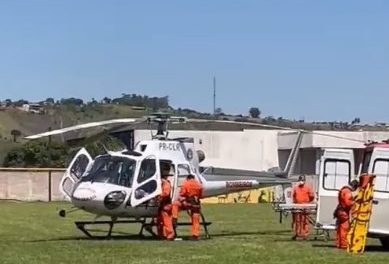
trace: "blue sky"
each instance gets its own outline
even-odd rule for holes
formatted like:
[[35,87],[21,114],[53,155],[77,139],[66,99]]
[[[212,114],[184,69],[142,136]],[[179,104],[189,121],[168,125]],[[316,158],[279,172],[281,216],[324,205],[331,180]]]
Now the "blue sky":
[[360,117],[362,122],[389,121],[389,1],[327,0],[318,1],[266,0],[247,1],[243,0],[147,1],[17,0],[1,0],[0,8],[0,98],[39,100],[51,97],[58,99],[71,96],[86,99],[119,96],[123,93],[136,93],[160,96],[169,95],[171,104],[175,107],[187,107],[206,112],[212,111],[212,77],[217,76],[217,105],[228,113],[247,113],[250,106],[258,106],[264,115],[309,120],[337,120],[350,121],[355,117]]

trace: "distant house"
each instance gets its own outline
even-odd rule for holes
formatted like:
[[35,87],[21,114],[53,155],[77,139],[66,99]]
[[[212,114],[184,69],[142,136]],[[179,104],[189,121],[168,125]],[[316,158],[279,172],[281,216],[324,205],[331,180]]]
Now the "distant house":
[[142,111],[146,110],[146,107],[138,106],[131,106],[131,109],[134,110],[144,110]]
[[20,108],[24,111],[31,113],[41,114],[45,111],[44,110],[43,106],[39,104],[30,103],[28,104],[23,104],[22,108]]
[[53,106],[54,104],[54,102],[52,101],[43,101],[38,103],[40,104],[38,105],[43,106]]

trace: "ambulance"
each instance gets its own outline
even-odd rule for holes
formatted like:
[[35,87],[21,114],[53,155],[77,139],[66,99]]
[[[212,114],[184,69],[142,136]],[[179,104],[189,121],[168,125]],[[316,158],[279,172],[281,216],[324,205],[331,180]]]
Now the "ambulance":
[[326,230],[335,230],[335,224],[336,220],[332,217],[338,202],[338,191],[344,186],[354,179],[358,179],[358,175],[365,173],[373,174],[376,176],[374,182],[374,195],[372,211],[368,233],[368,237],[376,238],[380,240],[384,248],[389,250],[389,141],[384,141],[380,143],[376,142],[368,143],[363,151],[362,155],[357,155],[352,149],[325,149],[320,160],[320,167],[318,193],[318,199],[316,220],[316,224],[318,228]]

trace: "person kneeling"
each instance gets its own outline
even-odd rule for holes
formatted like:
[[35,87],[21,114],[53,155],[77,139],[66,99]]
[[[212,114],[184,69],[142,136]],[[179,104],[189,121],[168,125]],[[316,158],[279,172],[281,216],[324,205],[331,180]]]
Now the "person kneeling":
[[349,231],[350,227],[350,213],[354,203],[353,192],[357,190],[359,184],[357,180],[353,180],[350,184],[345,186],[341,188],[338,194],[338,205],[334,213],[334,218],[336,218],[336,247],[340,249],[347,249],[348,245],[347,235]]
[[179,211],[184,210],[188,210],[191,218],[191,231],[192,239],[199,240],[200,236],[200,227],[201,207],[200,200],[203,194],[203,188],[200,182],[196,180],[193,174],[188,175],[186,180],[183,184],[180,190],[179,197],[178,201],[173,202],[172,210],[173,224],[175,227],[177,224],[177,220],[179,215]]

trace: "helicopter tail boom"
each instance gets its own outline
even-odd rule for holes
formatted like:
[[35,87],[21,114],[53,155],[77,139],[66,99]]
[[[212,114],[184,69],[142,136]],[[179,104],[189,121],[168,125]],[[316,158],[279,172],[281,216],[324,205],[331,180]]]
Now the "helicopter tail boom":
[[259,180],[243,180],[221,181],[208,181],[205,185],[204,191],[203,198],[211,197],[219,195],[234,193],[242,191],[255,189],[274,186],[279,185],[290,185],[291,181],[287,180],[269,179],[263,179]]

